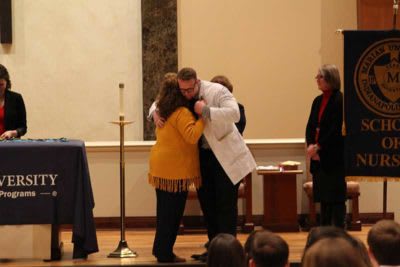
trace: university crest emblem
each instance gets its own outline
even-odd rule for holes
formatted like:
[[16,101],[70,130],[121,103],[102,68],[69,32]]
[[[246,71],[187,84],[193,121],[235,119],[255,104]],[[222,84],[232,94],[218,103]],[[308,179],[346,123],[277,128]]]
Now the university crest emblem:
[[400,116],[400,61],[399,57],[400,51],[400,38],[389,38],[371,44],[360,57],[354,72],[354,81],[355,89],[359,98],[365,107],[374,113],[384,117],[397,118]]

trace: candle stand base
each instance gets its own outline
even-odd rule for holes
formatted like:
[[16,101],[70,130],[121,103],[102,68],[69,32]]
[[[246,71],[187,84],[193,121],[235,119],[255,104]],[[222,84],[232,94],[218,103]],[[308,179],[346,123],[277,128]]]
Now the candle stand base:
[[136,252],[132,251],[128,246],[127,242],[125,240],[121,240],[119,244],[117,249],[113,252],[108,255],[109,258],[134,258],[138,256]]

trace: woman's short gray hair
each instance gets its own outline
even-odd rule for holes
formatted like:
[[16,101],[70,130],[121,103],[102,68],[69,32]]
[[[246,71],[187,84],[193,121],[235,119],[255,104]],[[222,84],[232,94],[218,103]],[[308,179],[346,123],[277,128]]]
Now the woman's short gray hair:
[[320,67],[319,71],[322,76],[329,86],[331,90],[340,90],[341,86],[341,83],[339,71],[336,65],[330,64],[325,64]]

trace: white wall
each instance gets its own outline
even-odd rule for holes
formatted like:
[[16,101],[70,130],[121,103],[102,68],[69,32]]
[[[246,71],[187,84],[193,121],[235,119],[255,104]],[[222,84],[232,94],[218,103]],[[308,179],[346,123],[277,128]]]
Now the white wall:
[[195,68],[202,79],[209,79],[218,74],[225,74],[231,79],[234,86],[234,94],[245,107],[248,119],[248,123],[244,136],[248,138],[298,138],[304,136],[304,130],[313,98],[319,93],[314,78],[318,68],[323,63],[333,63],[342,66],[342,36],[334,33],[337,28],[354,29],[356,26],[356,1],[338,0],[287,1],[275,0],[254,0],[250,1],[232,0],[178,0],[179,67],[190,66]]
[[56,0],[13,0],[13,45],[0,45],[0,63],[5,65],[10,73],[14,90],[22,93],[27,108],[28,130],[27,138],[54,138],[63,137],[81,139],[88,141],[105,140],[119,140],[118,128],[108,122],[118,118],[118,82],[125,82],[125,111],[129,120],[136,120],[135,124],[127,128],[126,138],[130,140],[142,140],[142,85],[141,62],[141,27],[140,0],[76,0],[72,1]]

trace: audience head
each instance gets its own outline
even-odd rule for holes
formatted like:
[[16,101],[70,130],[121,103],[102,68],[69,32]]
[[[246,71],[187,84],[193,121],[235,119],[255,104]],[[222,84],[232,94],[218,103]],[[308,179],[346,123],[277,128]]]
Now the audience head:
[[8,90],[11,88],[11,83],[9,74],[7,69],[4,65],[0,64],[0,79],[1,87],[5,86],[5,89]]
[[352,238],[344,229],[333,226],[321,226],[319,227],[313,227],[309,232],[306,243],[305,247],[305,251],[312,245],[316,242],[321,239],[328,238],[342,237],[349,240],[350,242],[354,242],[354,244],[356,243]]
[[164,77],[159,93],[157,97],[157,105],[158,111],[160,116],[166,119],[179,107],[183,106],[187,106],[187,102],[180,92],[178,86],[177,77],[176,73],[167,73]]
[[315,243],[320,240],[328,238],[342,238],[348,241],[357,251],[360,257],[368,267],[373,266],[368,256],[368,252],[365,246],[362,241],[349,235],[344,229],[332,226],[322,226],[320,227],[315,227],[310,230],[306,243],[303,254],[303,259],[305,254],[309,247],[311,247]]
[[233,235],[227,234],[218,234],[211,242],[208,249],[207,266],[210,267],[244,267],[246,266],[243,248],[241,244]]
[[249,236],[248,241],[246,246],[249,251],[249,266],[254,267],[262,267],[266,266],[271,267],[280,267],[289,266],[288,260],[289,252],[288,244],[278,235],[266,230],[260,230],[262,231],[257,231],[253,234]]
[[319,240],[312,244],[306,251],[302,260],[302,267],[366,267],[369,265],[366,265],[356,248],[348,240],[342,237],[327,237]]
[[376,260],[379,265],[400,265],[400,224],[394,221],[390,220],[382,220],[373,225],[368,234],[367,241],[372,258]]
[[253,241],[256,234],[257,233],[264,230],[257,230],[252,232],[251,232],[247,238],[244,245],[244,249],[246,261],[246,264],[249,265],[250,258],[251,260],[252,258],[251,253],[253,249]]
[[[340,90],[341,86],[340,76],[339,71],[336,65],[330,64],[326,64],[324,65],[323,65],[319,68],[318,73],[316,77],[319,86],[322,81],[324,81],[328,88],[326,89],[333,90]],[[322,88],[319,89],[323,90]]]
[[197,75],[195,70],[191,68],[183,68],[177,73],[178,82],[181,93],[186,99],[190,100],[192,99],[198,94],[200,81],[197,79]]
[[356,245],[355,246],[359,253],[361,258],[367,267],[373,267],[373,265],[371,260],[369,256],[368,250],[366,246],[359,238],[355,237],[352,238],[356,241]]
[[222,75],[217,75],[211,79],[211,82],[218,83],[224,86],[232,93],[233,91],[233,86],[227,77]]

